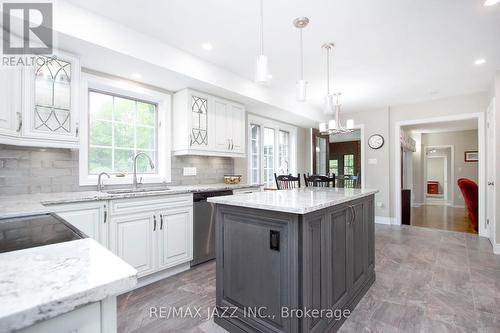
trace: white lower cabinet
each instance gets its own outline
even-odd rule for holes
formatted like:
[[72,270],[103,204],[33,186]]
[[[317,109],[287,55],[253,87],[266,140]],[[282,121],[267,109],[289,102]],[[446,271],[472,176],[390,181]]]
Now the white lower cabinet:
[[192,252],[192,244],[193,234],[192,230],[193,212],[192,207],[184,207],[176,209],[172,209],[160,212],[160,228],[158,240],[159,240],[159,260],[158,265],[159,270],[169,268],[181,263],[192,260],[193,255]]
[[108,232],[107,209],[107,203],[102,201],[95,201],[97,202],[80,203],[62,204],[49,206],[56,214],[71,224],[91,238],[97,241],[103,246],[108,247]]
[[[127,201],[114,200],[110,202],[111,211],[110,220],[110,250],[138,270],[138,276],[142,277],[191,261],[193,256],[192,248],[193,232],[193,217],[192,194],[175,196],[155,197],[148,202],[144,198],[136,199],[121,199]],[[136,200],[142,204],[137,204]]]
[[110,234],[110,249],[113,252],[137,270],[139,277],[155,272],[155,230],[154,221],[155,217],[153,211],[140,214],[133,214],[121,216],[112,216],[110,222],[111,227]]
[[101,327],[101,302],[96,302],[67,313],[39,323],[19,331],[17,333],[97,333],[102,332]]

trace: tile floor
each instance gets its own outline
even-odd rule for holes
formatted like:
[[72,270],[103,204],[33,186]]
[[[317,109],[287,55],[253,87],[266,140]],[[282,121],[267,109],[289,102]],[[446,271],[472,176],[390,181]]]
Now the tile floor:
[[[481,333],[500,332],[500,256],[493,255],[490,242],[475,235],[409,226],[394,226],[376,225],[376,281],[341,328],[339,332],[439,332],[477,332]],[[120,296],[118,310],[119,332],[225,332],[211,321],[204,318],[184,319],[158,319],[149,317],[149,308],[157,306],[198,306],[206,309],[214,305],[215,291],[214,263],[208,263],[189,271]]]

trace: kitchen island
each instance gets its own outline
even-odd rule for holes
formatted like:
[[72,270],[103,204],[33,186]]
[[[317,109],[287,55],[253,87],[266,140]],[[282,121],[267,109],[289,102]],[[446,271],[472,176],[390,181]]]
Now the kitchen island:
[[214,320],[230,332],[329,332],[337,330],[375,280],[374,263],[374,198],[375,190],[320,188],[303,188],[291,190],[273,191],[213,198],[208,200],[216,205],[216,305],[218,310]]

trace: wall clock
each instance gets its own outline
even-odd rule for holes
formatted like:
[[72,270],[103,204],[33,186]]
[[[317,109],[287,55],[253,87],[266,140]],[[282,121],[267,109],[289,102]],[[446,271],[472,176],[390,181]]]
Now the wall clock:
[[370,148],[375,149],[380,149],[384,144],[384,139],[382,135],[378,134],[375,134],[371,136],[370,137],[368,140],[368,144]]

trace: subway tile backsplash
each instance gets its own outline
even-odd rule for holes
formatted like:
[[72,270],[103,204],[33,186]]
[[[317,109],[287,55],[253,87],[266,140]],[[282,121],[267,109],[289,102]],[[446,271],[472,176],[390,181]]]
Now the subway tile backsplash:
[[[80,187],[78,173],[78,151],[74,150],[49,148],[45,149],[13,146],[0,145],[0,195],[6,195],[36,193],[44,193],[74,191],[93,190],[95,186]],[[234,162],[233,158],[196,156],[184,156],[180,157],[172,156],[172,185],[182,185],[205,184],[222,182],[224,174],[232,174],[234,170]],[[183,176],[183,167],[197,167],[197,176]]]

